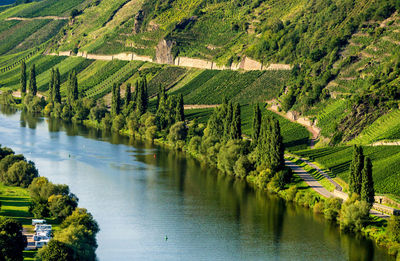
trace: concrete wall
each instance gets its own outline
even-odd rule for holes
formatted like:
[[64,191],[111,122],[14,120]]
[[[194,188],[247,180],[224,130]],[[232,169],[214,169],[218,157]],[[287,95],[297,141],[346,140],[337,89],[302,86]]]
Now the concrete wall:
[[143,56],[137,55],[133,53],[132,54],[132,60],[140,61],[153,62],[153,59],[149,56]]
[[259,62],[247,57],[244,57],[241,62],[239,66],[239,68],[247,71],[258,70],[262,70],[262,64]]

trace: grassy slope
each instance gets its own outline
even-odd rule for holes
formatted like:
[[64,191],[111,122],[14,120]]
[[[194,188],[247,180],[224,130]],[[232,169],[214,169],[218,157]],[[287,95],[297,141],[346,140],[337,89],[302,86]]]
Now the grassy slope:
[[[400,146],[378,146],[374,147],[368,146],[364,148],[364,154],[372,159],[375,188],[377,193],[384,193],[393,194],[400,197],[400,185],[399,181],[400,167]],[[338,176],[348,182],[349,168],[352,159],[353,147],[333,147],[331,148],[325,148],[310,150],[299,151],[295,153],[304,157],[309,157],[324,166],[330,169],[334,175]]]

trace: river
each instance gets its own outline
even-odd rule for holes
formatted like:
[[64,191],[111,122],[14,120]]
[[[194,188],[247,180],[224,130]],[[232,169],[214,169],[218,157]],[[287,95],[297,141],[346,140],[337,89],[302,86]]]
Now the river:
[[275,196],[251,190],[242,182],[220,175],[213,169],[202,165],[189,157],[146,143],[140,142],[115,134],[105,133],[84,127],[30,115],[2,107],[0,115],[0,143],[13,149],[35,162],[41,175],[49,178],[52,182],[69,184],[72,192],[79,197],[79,206],[87,208],[98,222],[101,230],[97,237],[98,245],[97,254],[100,260],[286,260],[392,260],[383,249],[377,248],[372,241],[340,232],[337,227],[307,209],[291,204],[287,204]]

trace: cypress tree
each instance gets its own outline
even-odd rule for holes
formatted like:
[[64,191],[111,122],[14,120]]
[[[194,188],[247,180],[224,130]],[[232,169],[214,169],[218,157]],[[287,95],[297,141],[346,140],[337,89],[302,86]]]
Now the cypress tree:
[[146,84],[147,86],[145,79],[144,80],[140,80],[138,84],[137,85],[138,88],[137,93],[137,97],[136,101],[137,103],[137,111],[138,111],[140,115],[142,115],[146,112],[147,108],[147,99],[148,101],[147,93],[146,88],[147,90]]
[[372,163],[370,158],[366,156],[364,164],[364,167],[362,171],[362,179],[361,196],[361,200],[363,200],[372,205],[375,201],[374,196],[375,196],[374,185],[372,174]]
[[[220,116],[224,124],[224,128],[223,137],[225,141],[226,141],[232,138],[231,131],[232,131],[233,111],[233,105],[232,101],[229,101],[227,105],[221,107],[221,112]],[[227,103],[222,103],[225,104]]]
[[25,61],[22,61],[21,66],[21,76],[20,80],[21,88],[21,95],[24,95],[26,92],[27,81],[26,76],[26,66]]
[[179,94],[176,109],[176,115],[175,120],[176,122],[180,122],[185,120],[184,111],[184,104],[183,95],[181,94]]
[[253,131],[252,135],[253,143],[256,144],[257,144],[260,135],[261,121],[261,117],[262,117],[260,109],[258,104],[257,103],[254,107],[254,111],[253,124]]
[[361,146],[354,145],[353,155],[353,159],[350,168],[349,189],[351,193],[355,193],[359,195],[360,195],[361,191],[362,181],[362,172],[364,165],[364,159],[363,150]]
[[270,137],[269,142],[270,146],[269,147],[270,167],[272,171],[279,171],[283,169],[285,165],[284,162],[284,149],[283,138],[281,134],[280,125],[278,120],[274,119],[271,122],[271,134],[268,136]]
[[143,90],[142,94],[143,96],[142,100],[143,99],[144,110],[146,113],[148,106],[148,92],[147,81],[146,77],[143,77],[142,83],[143,85]]
[[270,132],[271,118],[268,116],[264,116],[261,123],[260,134],[256,149],[257,161],[257,165],[260,166],[270,166],[270,159],[269,155],[270,147],[270,136],[271,130]]
[[129,82],[126,86],[125,99],[125,107],[129,106],[129,104],[132,100],[131,85]]
[[55,79],[55,72],[53,68],[52,69],[50,74],[49,91],[49,100],[50,102],[54,102],[54,95]]
[[30,72],[30,76],[29,89],[29,93],[33,95],[34,96],[36,96],[37,92],[36,74],[36,72],[35,63],[33,65]]
[[120,96],[120,89],[119,85],[115,84],[114,83],[112,90],[112,100],[111,113],[114,115],[118,115],[120,112],[121,107],[120,106],[121,101]]
[[241,131],[241,113],[240,104],[237,103],[234,105],[232,117],[231,134],[231,139],[233,139],[237,140],[241,139],[242,134]]
[[61,82],[59,69],[57,68],[53,76],[54,76],[54,92],[53,90],[54,99],[53,99],[55,103],[61,103],[61,99],[60,88]]
[[79,95],[78,85],[77,74],[75,70],[72,72],[71,83],[72,91],[72,95],[73,101],[76,101],[78,99]]

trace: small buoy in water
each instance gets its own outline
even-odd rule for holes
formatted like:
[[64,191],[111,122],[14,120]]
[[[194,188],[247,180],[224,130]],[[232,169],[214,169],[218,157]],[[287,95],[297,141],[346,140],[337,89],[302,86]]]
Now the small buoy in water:
[[70,153],[69,155],[69,159],[71,157]]
[[156,158],[156,154],[154,154],[154,158]]
[[168,236],[166,234],[165,238],[166,242],[168,240]]

